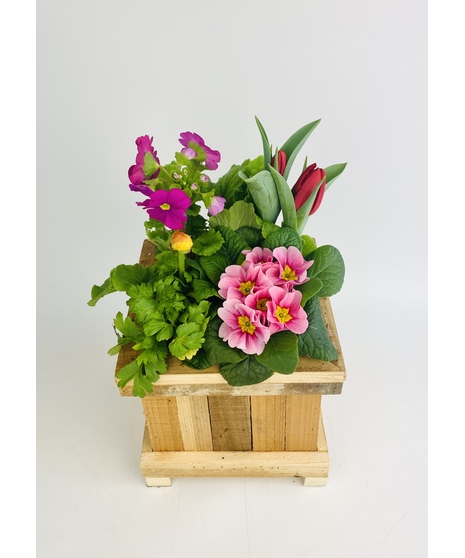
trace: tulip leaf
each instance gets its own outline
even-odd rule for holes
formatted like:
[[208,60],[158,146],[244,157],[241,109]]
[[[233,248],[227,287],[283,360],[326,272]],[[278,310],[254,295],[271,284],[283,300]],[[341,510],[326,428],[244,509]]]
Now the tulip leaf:
[[266,345],[264,350],[260,355],[256,355],[256,360],[261,364],[271,369],[276,372],[283,374],[290,374],[294,372],[298,364],[299,357],[298,350],[298,342],[297,335],[290,331],[283,331],[272,334]]
[[322,186],[324,179],[322,179],[317,185],[313,192],[307,199],[297,212],[297,224],[299,233],[301,233],[303,230],[309,217],[309,214],[313,205],[319,190]]
[[240,172],[239,175],[247,184],[249,192],[253,199],[258,214],[263,220],[274,223],[279,215],[281,208],[276,186],[272,176],[266,169],[249,178],[244,174]]
[[341,164],[335,164],[328,167],[324,169],[326,177],[326,181],[325,192],[330,186],[336,179],[344,170],[347,164],[348,163],[343,163]]
[[281,148],[286,154],[287,159],[286,166],[283,177],[287,179],[293,163],[298,154],[310,135],[320,122],[321,118],[302,127],[287,140]]
[[263,126],[257,117],[255,117],[256,122],[260,132],[262,139],[263,146],[264,152],[264,168],[265,170],[270,163],[271,161],[271,149],[268,138]]
[[282,175],[270,165],[269,166],[270,171],[275,183],[283,216],[283,221],[284,225],[292,228],[296,231],[298,227],[296,211],[294,199],[290,187]]

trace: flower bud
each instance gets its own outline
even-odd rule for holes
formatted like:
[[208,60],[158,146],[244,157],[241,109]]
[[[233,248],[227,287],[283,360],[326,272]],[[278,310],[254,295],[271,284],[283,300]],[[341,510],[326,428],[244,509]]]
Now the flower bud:
[[172,249],[176,251],[186,253],[190,252],[191,248],[192,248],[193,242],[190,236],[180,231],[175,231],[171,237],[170,244]]

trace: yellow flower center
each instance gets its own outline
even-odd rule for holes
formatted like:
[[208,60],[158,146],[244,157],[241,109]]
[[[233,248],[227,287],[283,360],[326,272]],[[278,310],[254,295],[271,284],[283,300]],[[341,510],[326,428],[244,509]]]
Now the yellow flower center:
[[253,334],[256,328],[250,321],[250,319],[246,316],[239,316],[237,320],[238,320],[238,324],[241,328],[241,331],[244,333]]
[[293,280],[294,281],[298,280],[298,276],[296,275],[295,271],[291,269],[287,264],[282,272],[281,277],[281,278],[285,280],[285,281],[289,281]]
[[240,284],[239,291],[245,296],[249,295],[251,291],[255,285],[255,283],[250,281],[248,281]]
[[168,210],[170,209],[170,205],[168,203],[164,203],[159,207],[163,210]]
[[268,300],[267,298],[260,298],[262,299],[258,299],[256,303],[256,309],[260,310],[261,311],[266,311],[267,309],[266,302],[267,304]]
[[282,308],[279,306],[276,307],[275,316],[279,322],[284,323],[288,322],[288,321],[292,320],[292,316],[289,313],[289,308]]

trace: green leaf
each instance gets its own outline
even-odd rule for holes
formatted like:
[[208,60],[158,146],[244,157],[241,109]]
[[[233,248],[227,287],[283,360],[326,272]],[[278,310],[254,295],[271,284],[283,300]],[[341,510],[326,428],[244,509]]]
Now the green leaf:
[[187,358],[184,360],[184,364],[189,367],[198,370],[204,370],[210,367],[211,363],[209,362],[205,352],[202,347],[193,357],[189,359]]
[[122,313],[118,312],[115,318],[114,323],[115,328],[122,333],[122,335],[132,340],[137,341],[140,337],[142,333],[140,327],[128,315],[125,319]]
[[116,375],[116,378],[119,380],[117,385],[121,388],[127,385],[136,375],[140,371],[140,367],[136,360],[134,360],[122,367]]
[[144,332],[146,336],[150,336],[154,335],[164,329],[167,324],[166,320],[161,312],[155,311],[149,314],[146,318],[144,322]]
[[228,256],[232,262],[236,262],[243,250],[247,249],[248,246],[244,239],[237,233],[225,227],[221,226],[217,229],[224,239],[224,248]]
[[314,262],[309,271],[312,277],[317,277],[323,283],[323,287],[319,292],[319,297],[329,297],[339,292],[343,285],[345,273],[345,267],[343,258],[339,251],[334,247],[330,245],[326,245],[318,248],[313,252],[311,256]]
[[275,183],[280,203],[283,216],[283,222],[285,226],[288,226],[296,230],[298,229],[297,224],[297,218],[294,198],[288,184],[281,174],[271,166],[269,166],[270,171]]
[[226,198],[225,207],[228,210],[236,201],[243,200],[247,197],[247,186],[239,174],[239,172],[243,173],[248,177],[252,176],[264,169],[263,155],[251,160],[247,159],[240,165],[233,165],[227,173],[219,179],[216,184],[210,182],[210,186],[215,190],[215,195]]
[[95,285],[92,287],[91,294],[91,299],[86,303],[90,306],[95,306],[98,301],[105,296],[116,291],[116,290],[112,284],[109,277],[101,286]]
[[286,168],[284,174],[284,178],[287,179],[293,163],[299,152],[313,131],[321,121],[321,118],[302,127],[287,140],[280,149],[286,153],[287,159]]
[[262,140],[263,145],[264,157],[264,168],[267,168],[271,161],[271,149],[267,135],[263,126],[257,117],[255,117],[256,122],[259,129]]
[[144,158],[143,170],[145,177],[149,177],[153,175],[160,167],[160,165],[155,159],[153,155],[150,151],[149,151],[145,153]]
[[312,193],[303,204],[296,213],[297,217],[297,226],[300,234],[303,230],[308,220],[309,216],[311,210],[319,190],[323,186],[324,179],[322,179],[317,185]]
[[199,261],[202,268],[205,272],[209,280],[214,284],[218,284],[221,274],[224,272],[225,268],[233,263],[228,257],[219,254],[215,254],[215,255],[207,257],[203,256],[200,257]]
[[210,256],[216,253],[221,247],[224,241],[223,236],[218,232],[213,230],[209,230],[201,235],[193,244],[192,248],[192,252],[198,255],[205,256]]
[[312,277],[309,281],[306,282],[301,285],[296,286],[295,289],[301,292],[302,296],[301,305],[304,306],[308,300],[314,296],[322,290],[323,284],[321,280],[316,277]]
[[213,227],[224,226],[234,231],[246,226],[258,229],[262,228],[257,220],[258,218],[254,210],[254,205],[240,200],[233,204],[230,209],[226,209],[214,216],[210,217],[210,225]]
[[317,247],[315,240],[311,237],[307,235],[303,235],[301,236],[302,242],[302,254],[305,258],[306,257],[314,251]]
[[304,308],[307,313],[309,325],[305,333],[298,336],[298,346],[299,354],[313,358],[326,361],[333,361],[338,359],[338,353],[330,339],[323,319],[319,297],[313,297],[307,303]]
[[281,227],[273,223],[265,222],[263,222],[262,229],[262,234],[265,239],[272,233],[278,231]]
[[224,363],[220,365],[220,372],[229,385],[236,386],[241,386],[257,384],[272,376],[274,372],[269,368],[259,363],[253,355],[248,355],[245,359],[237,363]]
[[302,241],[300,236],[294,229],[287,227],[280,227],[274,232],[268,235],[263,244],[263,248],[268,248],[274,250],[275,248],[283,246],[287,248],[291,246],[295,246],[300,250],[302,250]]
[[206,230],[206,224],[207,222],[205,218],[200,215],[196,215],[194,216],[190,216],[186,223],[186,233],[194,239],[194,240],[203,234]]
[[256,355],[256,360],[261,364],[271,369],[276,372],[283,374],[290,374],[294,372],[298,364],[299,357],[298,350],[298,342],[297,335],[289,331],[282,331],[272,335],[266,345],[264,350],[260,355]]
[[271,222],[275,222],[281,210],[280,202],[275,183],[269,171],[264,170],[250,178],[248,178],[243,174],[241,175],[248,187],[248,189],[252,197],[259,216],[264,220]]
[[111,283],[117,291],[127,291],[130,286],[135,285],[139,285],[150,282],[154,276],[152,267],[145,267],[137,263],[138,264],[130,265],[122,264],[113,269],[110,274]]
[[237,363],[244,359],[247,356],[240,350],[235,348],[231,348],[228,344],[219,337],[218,332],[220,327],[223,322],[217,315],[208,324],[204,334],[205,340],[202,348],[210,365],[222,363]]
[[193,322],[185,323],[177,327],[175,339],[168,345],[169,349],[172,355],[183,360],[188,353],[200,348],[204,341],[203,335],[199,328],[199,325]]
[[242,237],[246,243],[248,247],[252,248],[261,245],[263,240],[262,233],[257,229],[250,227],[241,227],[236,231],[238,235]]
[[326,176],[326,181],[325,192],[329,188],[336,179],[344,170],[348,163],[343,163],[341,164],[335,164],[328,167],[324,169]]
[[200,279],[194,279],[192,284],[193,290],[192,295],[198,303],[209,298],[215,296],[219,297],[218,288],[213,285],[208,281]]

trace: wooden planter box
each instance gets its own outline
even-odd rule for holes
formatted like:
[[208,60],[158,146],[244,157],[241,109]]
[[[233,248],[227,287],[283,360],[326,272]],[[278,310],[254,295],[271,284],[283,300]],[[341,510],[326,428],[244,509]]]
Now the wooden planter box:
[[[322,311],[330,337],[339,354],[338,361],[328,362],[302,357],[295,373],[288,375],[276,374],[258,385],[235,387],[228,385],[219,372],[218,365],[199,372],[189,368],[173,357],[166,372],[154,385],[154,391],[141,400],[146,420],[141,456],[141,470],[148,486],[169,486],[173,477],[303,477],[305,486],[325,485],[328,477],[329,458],[321,411],[321,395],[340,394],[346,375],[343,358],[329,299],[321,299]],[[136,353],[126,345],[119,354],[115,372],[136,357]],[[139,262],[148,266],[153,263],[153,245],[145,240]],[[132,396],[132,384],[120,389],[122,396]]]

